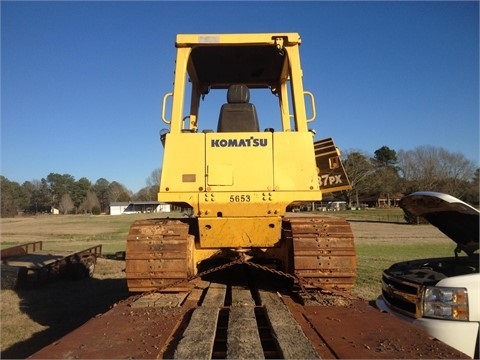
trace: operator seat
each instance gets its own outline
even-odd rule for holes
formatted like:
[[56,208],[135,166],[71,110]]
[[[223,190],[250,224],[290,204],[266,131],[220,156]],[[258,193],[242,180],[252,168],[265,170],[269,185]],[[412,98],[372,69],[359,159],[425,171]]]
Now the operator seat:
[[229,87],[227,93],[227,104],[222,105],[220,112],[217,130],[219,132],[259,132],[259,124],[255,107],[254,105],[249,103],[250,95],[248,87],[245,85],[236,84]]

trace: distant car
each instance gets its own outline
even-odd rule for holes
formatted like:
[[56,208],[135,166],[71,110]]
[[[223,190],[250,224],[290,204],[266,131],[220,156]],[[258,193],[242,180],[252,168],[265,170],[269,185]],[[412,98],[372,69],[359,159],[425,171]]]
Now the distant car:
[[[452,239],[457,245],[454,251],[454,256],[446,258],[436,258],[406,261],[394,264],[383,272],[382,281],[382,294],[377,300],[377,306],[382,310],[393,314],[423,329],[430,335],[473,358],[478,358],[480,309],[480,281],[478,248],[479,250],[479,225],[480,211],[458,199],[447,194],[432,192],[417,192],[404,197],[400,202],[400,207],[414,215],[423,217]],[[462,250],[467,256],[459,256]]]

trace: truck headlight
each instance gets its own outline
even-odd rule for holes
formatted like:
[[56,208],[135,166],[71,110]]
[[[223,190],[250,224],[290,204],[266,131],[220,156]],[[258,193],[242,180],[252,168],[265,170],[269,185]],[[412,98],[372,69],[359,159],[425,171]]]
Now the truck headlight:
[[469,317],[468,304],[468,293],[466,288],[446,287],[435,287],[427,286],[424,291],[423,304],[423,317],[436,318],[448,320],[461,320],[468,321]]

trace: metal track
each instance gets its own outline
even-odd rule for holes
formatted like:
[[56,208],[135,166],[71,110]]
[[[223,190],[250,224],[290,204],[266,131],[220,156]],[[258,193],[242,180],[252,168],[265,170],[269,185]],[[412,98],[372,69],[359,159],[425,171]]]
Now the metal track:
[[356,259],[353,233],[347,221],[341,218],[326,216],[312,216],[310,217],[290,217],[284,224],[284,236],[291,239],[293,250],[293,261],[294,273],[304,281],[304,286],[308,288],[349,290],[353,288],[356,278]]
[[[292,216],[283,221],[283,240],[287,245],[288,250],[284,261],[287,266],[284,275],[297,277],[302,287],[323,290],[331,289],[350,290],[354,286],[356,278],[356,260],[353,234],[347,221],[342,218],[326,216]],[[126,256],[126,274],[129,290],[135,292],[144,292],[164,288],[179,281],[189,279],[194,272],[192,261],[194,241],[194,235],[189,234],[190,225],[186,221],[166,219],[138,220],[132,225],[127,239]]]
[[190,253],[189,246],[193,244],[193,238],[189,233],[189,225],[179,220],[151,219],[137,221],[132,224],[127,238],[126,253],[126,276],[129,290],[135,292],[144,292],[164,287],[169,284],[188,278],[189,274]]

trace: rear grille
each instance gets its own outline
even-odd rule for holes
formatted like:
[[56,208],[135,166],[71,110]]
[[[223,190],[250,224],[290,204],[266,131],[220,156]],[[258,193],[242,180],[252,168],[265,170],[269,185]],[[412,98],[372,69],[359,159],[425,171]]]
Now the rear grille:
[[396,277],[394,277],[386,273],[384,273],[382,277],[382,295],[384,299],[390,307],[398,312],[410,317],[417,318],[422,317],[421,301],[423,290],[423,286],[421,285],[405,281]]

